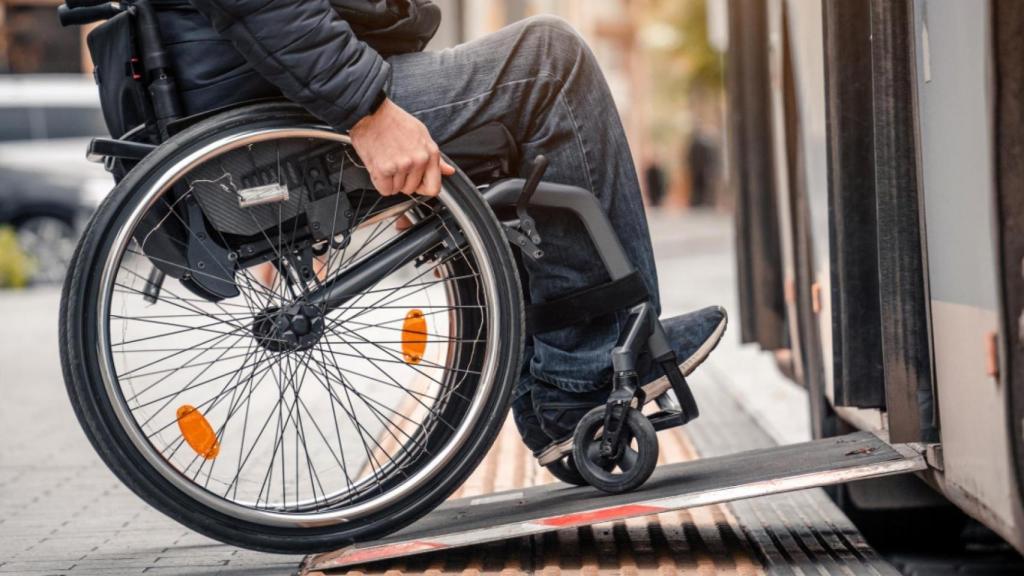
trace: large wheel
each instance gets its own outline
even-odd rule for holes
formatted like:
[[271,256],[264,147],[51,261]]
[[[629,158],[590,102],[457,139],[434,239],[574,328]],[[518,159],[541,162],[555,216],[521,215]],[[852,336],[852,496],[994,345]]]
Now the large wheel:
[[112,471],[142,499],[190,528],[227,543],[274,552],[319,552],[398,530],[437,506],[468,477],[491,445],[506,415],[508,394],[519,370],[523,333],[520,289],[515,264],[499,224],[468,180],[460,174],[446,179],[438,199],[383,198],[373,190],[347,138],[321,126],[292,104],[273,103],[243,108],[204,120],[161,145],[125,177],[95,214],[76,252],[64,289],[61,314],[61,352],[66,384],[77,415],[92,444]]

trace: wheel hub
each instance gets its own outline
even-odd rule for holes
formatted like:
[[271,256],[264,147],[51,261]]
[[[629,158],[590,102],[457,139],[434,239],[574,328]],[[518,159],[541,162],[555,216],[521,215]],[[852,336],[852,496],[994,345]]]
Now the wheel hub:
[[265,348],[274,352],[290,352],[306,350],[315,345],[324,333],[324,318],[319,308],[309,304],[298,302],[284,308],[270,307],[257,315],[252,326],[252,332],[258,343]]

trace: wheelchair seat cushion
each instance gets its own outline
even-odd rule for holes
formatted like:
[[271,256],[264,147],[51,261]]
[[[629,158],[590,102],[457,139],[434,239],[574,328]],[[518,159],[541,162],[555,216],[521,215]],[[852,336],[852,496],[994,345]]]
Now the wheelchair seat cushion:
[[450,140],[439,144],[442,151],[478,186],[489,184],[497,180],[515,175],[520,159],[519,149],[512,135],[504,125],[498,122],[492,122],[458,135]]

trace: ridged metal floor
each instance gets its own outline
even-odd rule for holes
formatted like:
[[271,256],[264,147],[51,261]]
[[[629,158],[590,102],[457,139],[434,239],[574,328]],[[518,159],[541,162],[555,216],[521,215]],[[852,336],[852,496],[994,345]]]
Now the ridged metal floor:
[[[605,523],[488,544],[424,554],[328,572],[332,574],[384,574],[390,576],[409,574],[508,574],[536,573],[554,576],[564,574],[602,575],[660,574],[898,574],[874,552],[819,488],[746,501],[695,508],[617,522]],[[661,462],[678,462],[769,446],[770,439],[727,393],[705,387],[700,394],[704,416],[686,429],[661,433]],[[508,422],[494,448],[474,475],[453,498],[481,495],[551,482],[554,478],[538,467],[520,441],[512,423]]]
[[[393,575],[417,573],[442,574],[516,574],[526,572],[549,574],[584,574],[588,575],[650,573],[670,574],[760,574],[759,564],[745,543],[735,519],[726,506],[716,505],[620,522],[600,524],[496,543],[421,555],[398,561],[371,564],[352,571],[330,572],[340,574],[384,574]],[[548,483],[554,481],[546,471],[538,468],[510,422],[505,427],[495,447],[480,468],[454,497],[476,496],[503,490]],[[676,462],[696,458],[696,453],[683,434],[674,432],[662,434],[662,460]]]
[[[790,575],[811,574],[899,575],[898,571],[872,549],[850,521],[836,506],[821,488],[728,503],[728,507],[742,528],[743,537],[763,570],[768,574]],[[702,387],[700,397],[702,416],[686,427],[687,435],[702,457],[708,457],[773,446],[773,441],[735,398],[717,387]]]

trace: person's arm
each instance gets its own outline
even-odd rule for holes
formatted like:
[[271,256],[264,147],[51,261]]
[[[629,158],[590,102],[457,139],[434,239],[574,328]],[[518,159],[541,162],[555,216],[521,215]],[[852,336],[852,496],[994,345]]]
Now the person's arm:
[[423,124],[387,100],[384,90],[390,76],[390,66],[380,55],[356,37],[348,23],[341,18],[327,0],[191,0],[194,7],[206,16],[220,35],[230,40],[257,72],[279,88],[283,95],[341,131],[351,130],[354,147],[367,166],[374,183],[382,194],[401,192],[435,195],[440,188],[440,172],[452,170],[441,162],[437,148]]
[[406,112],[386,98],[381,106],[372,114],[359,121],[350,132],[354,148],[366,165],[376,189],[385,196],[401,192],[435,196],[440,192],[441,175],[450,176],[456,171],[441,159],[439,149],[422,122]]
[[207,17],[220,35],[230,40],[251,65],[265,78],[279,88],[287,98],[303,106],[315,115],[339,130],[347,130],[372,111],[380,103],[384,87],[390,75],[390,67],[384,59],[366,44],[358,40],[349,25],[334,10],[328,0],[191,0],[193,6]]

